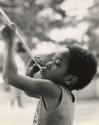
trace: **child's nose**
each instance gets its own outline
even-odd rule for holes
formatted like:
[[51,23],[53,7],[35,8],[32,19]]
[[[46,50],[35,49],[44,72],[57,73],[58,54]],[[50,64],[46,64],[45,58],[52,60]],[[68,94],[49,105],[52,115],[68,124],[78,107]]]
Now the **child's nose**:
[[52,62],[48,62],[46,65],[47,68],[50,69],[52,64]]

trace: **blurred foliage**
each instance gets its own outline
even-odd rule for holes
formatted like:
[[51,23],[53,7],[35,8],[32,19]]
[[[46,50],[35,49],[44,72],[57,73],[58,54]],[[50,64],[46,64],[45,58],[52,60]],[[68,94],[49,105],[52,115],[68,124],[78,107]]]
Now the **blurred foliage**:
[[[38,38],[42,41],[50,41],[51,39],[46,35],[49,29],[56,27],[60,27],[64,26],[64,24],[63,20],[65,16],[65,12],[59,8],[58,9],[58,5],[64,0],[60,0],[50,1],[50,2],[45,0],[41,2],[40,2],[37,0],[4,0],[0,0],[0,6],[3,7],[3,8],[8,15],[12,21],[16,23],[24,33],[26,36],[26,37],[30,38],[34,36]],[[54,20],[53,17],[54,14],[60,14],[62,18],[61,20]],[[52,17],[49,16],[51,15],[45,15],[47,16],[41,15],[45,12],[43,11],[52,11]]]
[[87,34],[89,37],[89,49],[94,52],[98,57],[99,53],[99,1],[98,0],[94,0],[94,2],[93,6],[89,8],[89,17],[88,15],[87,20],[89,23],[90,24],[88,29]]
[[[60,8],[61,3],[65,0],[40,0],[42,1],[38,0],[0,0],[0,6],[3,7],[3,8],[10,18],[10,19],[16,23],[25,34],[26,36],[30,38],[34,36],[38,38],[42,41],[50,41],[56,42],[49,38],[47,34],[49,30],[54,29],[52,28],[56,28],[67,27],[69,25],[76,25],[77,21],[76,19],[75,21],[75,17],[71,17],[67,16],[65,11]],[[55,18],[55,16],[59,16],[60,17],[59,19]],[[0,22],[2,19],[1,17],[0,20],[1,18]]]
[[[67,12],[65,11],[60,7],[63,2],[67,0],[0,0],[0,5],[4,10],[13,22],[15,22],[20,29],[23,33],[27,41],[29,41],[34,37],[40,40],[41,41],[45,41],[50,42],[48,41],[56,42],[58,42],[52,39],[48,36],[49,31],[50,31],[54,28],[65,28],[69,26],[74,27],[83,22],[87,22],[89,23],[89,27],[87,32],[86,35],[88,35],[89,39],[89,49],[91,50],[98,51],[98,45],[99,47],[98,38],[96,32],[94,32],[99,26],[98,27],[99,21],[99,2],[98,0],[94,0],[94,4],[88,10],[88,14],[87,16],[77,20],[76,15],[71,16],[67,15]],[[1,26],[3,24],[5,19],[1,18],[3,17],[1,15],[0,22]],[[30,41],[30,46],[31,48],[31,44],[33,44],[35,48],[35,44],[31,43]],[[66,40],[61,42],[66,44]]]

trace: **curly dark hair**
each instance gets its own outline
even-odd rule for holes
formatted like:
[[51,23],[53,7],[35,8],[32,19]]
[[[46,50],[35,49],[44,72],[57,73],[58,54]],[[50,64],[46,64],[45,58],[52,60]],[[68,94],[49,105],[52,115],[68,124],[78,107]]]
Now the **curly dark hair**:
[[70,58],[69,63],[68,74],[73,75],[77,77],[78,77],[78,82],[72,86],[72,90],[78,90],[83,88],[89,84],[94,76],[97,70],[97,62],[94,55],[90,52],[87,50],[81,48],[77,46],[68,46],[67,48],[69,49],[70,53]]

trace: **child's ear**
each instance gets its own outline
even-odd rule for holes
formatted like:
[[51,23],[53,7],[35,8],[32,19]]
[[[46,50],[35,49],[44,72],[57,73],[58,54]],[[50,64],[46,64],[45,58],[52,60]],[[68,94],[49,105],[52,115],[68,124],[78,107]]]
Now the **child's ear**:
[[65,84],[67,85],[71,85],[69,86],[76,84],[78,81],[78,77],[77,77],[73,75],[67,75],[69,76],[65,77]]

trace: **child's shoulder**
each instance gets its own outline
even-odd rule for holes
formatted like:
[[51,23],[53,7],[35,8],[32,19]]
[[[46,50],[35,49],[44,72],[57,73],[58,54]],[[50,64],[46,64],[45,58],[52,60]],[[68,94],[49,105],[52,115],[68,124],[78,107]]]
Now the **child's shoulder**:
[[64,104],[66,106],[67,104],[67,108],[69,106],[70,108],[75,99],[74,95],[67,89],[60,85],[56,86],[58,87],[59,90],[60,88],[60,94],[57,95],[59,96],[54,99],[51,99],[42,97],[42,100],[44,105],[47,110],[51,110],[60,109],[60,107],[64,107]]
[[63,96],[65,96],[67,101],[68,98],[70,98],[74,104],[75,100],[75,97],[73,93],[67,88],[61,85],[59,85],[60,88],[62,92]]

